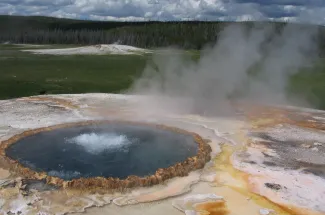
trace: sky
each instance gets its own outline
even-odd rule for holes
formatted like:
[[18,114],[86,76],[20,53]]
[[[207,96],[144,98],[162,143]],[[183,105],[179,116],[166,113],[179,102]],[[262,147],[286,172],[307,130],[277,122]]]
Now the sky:
[[214,20],[229,21],[275,20],[280,21],[301,22],[319,24],[325,24],[325,0],[0,0],[0,14],[7,15],[41,15],[65,18],[85,19],[96,20],[118,20],[123,21],[136,20],[140,21],[145,20],[159,20],[163,21],[172,20],[205,20],[210,21]]

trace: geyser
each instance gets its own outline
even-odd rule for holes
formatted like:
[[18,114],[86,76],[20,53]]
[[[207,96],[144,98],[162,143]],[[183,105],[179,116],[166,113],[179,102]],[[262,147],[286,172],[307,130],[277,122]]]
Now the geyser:
[[6,146],[3,150],[10,162],[19,164],[17,170],[24,176],[35,179],[45,178],[48,183],[70,187],[80,187],[84,186],[114,188],[127,188],[137,186],[144,186],[156,184],[175,176],[185,176],[192,170],[202,168],[210,158],[211,148],[198,135],[175,128],[141,123],[111,122],[89,122],[57,126],[51,128],[39,129],[26,132],[8,140]]

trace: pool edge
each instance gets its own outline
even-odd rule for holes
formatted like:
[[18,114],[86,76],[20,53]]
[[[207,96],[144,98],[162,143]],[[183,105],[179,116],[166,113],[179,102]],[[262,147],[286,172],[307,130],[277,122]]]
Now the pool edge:
[[[145,187],[160,184],[169,179],[176,177],[182,177],[186,176],[193,171],[204,168],[205,164],[211,159],[211,155],[212,150],[209,144],[205,142],[201,136],[196,133],[187,131],[179,128],[164,125],[141,122],[118,120],[89,120],[91,121],[86,121],[60,124],[52,126],[29,130],[16,135],[0,143],[0,155],[3,156],[8,163],[11,171],[16,173],[27,179],[45,180],[49,184],[55,185],[62,188],[87,189],[123,190],[138,187]],[[126,123],[136,125],[140,125],[153,126],[160,129],[168,130],[179,133],[191,135],[198,146],[197,154],[195,156],[189,157],[184,161],[175,164],[166,168],[160,168],[156,170],[155,174],[150,175],[145,177],[141,177],[133,175],[128,176],[126,179],[98,177],[85,178],[81,178],[69,180],[65,180],[54,176],[50,176],[45,172],[37,172],[29,168],[25,167],[16,160],[9,158],[6,154],[6,149],[11,145],[15,143],[22,138],[42,132],[49,131],[61,128],[65,128],[77,126],[102,124],[109,123],[119,123]]]

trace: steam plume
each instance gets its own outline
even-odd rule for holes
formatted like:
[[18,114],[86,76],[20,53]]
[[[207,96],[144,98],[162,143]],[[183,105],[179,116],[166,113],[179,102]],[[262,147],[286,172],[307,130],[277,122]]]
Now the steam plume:
[[128,93],[147,95],[155,98],[150,103],[144,105],[156,110],[167,109],[171,111],[180,111],[192,113],[208,113],[212,114],[225,113],[230,111],[229,101],[236,100],[244,100],[252,102],[278,104],[291,104],[293,99],[286,98],[286,90],[290,76],[296,73],[303,67],[311,63],[317,52],[315,38],[318,28],[295,25],[287,25],[280,32],[276,33],[276,29],[270,25],[264,26],[260,24],[250,28],[238,24],[234,24],[227,27],[220,33],[216,44],[203,48],[199,61],[193,61],[189,55],[180,54],[177,49],[166,49],[158,51],[153,57],[152,62],[149,62],[144,71],[142,77],[135,81],[134,85],[129,89]]

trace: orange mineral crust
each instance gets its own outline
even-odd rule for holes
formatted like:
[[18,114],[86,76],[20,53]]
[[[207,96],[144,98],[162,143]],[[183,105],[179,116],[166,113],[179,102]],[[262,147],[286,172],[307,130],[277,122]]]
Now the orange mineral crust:
[[199,214],[202,215],[208,214],[211,215],[227,215],[229,214],[229,210],[227,209],[226,204],[224,201],[218,201],[214,202],[210,202],[198,204],[195,207],[196,211],[199,211]]

